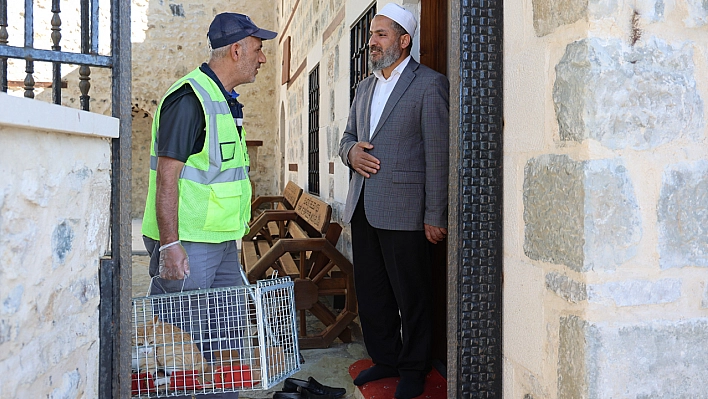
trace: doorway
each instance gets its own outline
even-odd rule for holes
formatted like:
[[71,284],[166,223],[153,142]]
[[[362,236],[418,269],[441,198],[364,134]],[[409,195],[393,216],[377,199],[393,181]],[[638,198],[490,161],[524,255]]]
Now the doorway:
[[[444,75],[448,75],[447,65],[448,55],[447,37],[448,33],[448,0],[421,0],[420,32],[420,63]],[[432,282],[433,290],[433,342],[432,346],[433,364],[444,377],[447,373],[447,259],[447,253],[448,239],[433,246]]]

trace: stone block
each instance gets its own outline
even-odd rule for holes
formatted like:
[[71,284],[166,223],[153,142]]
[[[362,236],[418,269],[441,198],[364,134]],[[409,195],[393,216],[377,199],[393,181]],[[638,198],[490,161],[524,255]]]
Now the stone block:
[[3,306],[0,310],[0,313],[7,314],[15,314],[19,309],[22,303],[22,298],[24,291],[24,285],[17,285],[6,297],[2,302]]
[[587,323],[576,316],[570,316],[560,318],[559,339],[558,366],[558,399],[583,399],[587,398],[587,353],[586,343],[587,327]]
[[584,247],[585,261],[585,270],[611,270],[636,255],[637,247],[642,235],[642,225],[639,209],[632,182],[622,161],[616,160],[594,160],[585,162],[585,200],[584,219],[585,243]]
[[613,15],[617,12],[618,4],[617,0],[589,0],[588,5],[588,15],[590,19],[599,19],[609,17]]
[[703,297],[701,305],[702,308],[708,308],[708,283],[703,282]]
[[10,320],[0,319],[0,344],[11,341],[13,338],[13,330],[17,330],[13,326]]
[[588,4],[588,0],[533,0],[533,11],[534,27],[536,35],[540,37],[550,34],[558,27],[573,23],[587,16]]
[[575,270],[581,270],[583,265],[583,246],[584,242],[583,225],[584,192],[583,177],[583,163],[575,161],[564,155],[543,155],[529,161],[526,165],[523,190],[525,231],[524,252],[532,259],[566,265]]
[[649,20],[650,22],[654,22],[663,21],[666,11],[666,4],[664,0],[646,0],[639,3],[638,5],[644,5],[644,7],[637,7],[642,18]]
[[708,161],[703,160],[692,163],[681,163],[667,166],[663,176],[657,213],[658,225],[660,264],[662,269],[676,267],[695,266],[708,267]]
[[77,221],[73,220],[71,221],[63,221],[56,226],[53,231],[52,238],[53,269],[56,269],[59,265],[64,263],[67,255],[71,252],[73,243],[75,236],[73,226]]
[[[632,5],[632,10],[637,12],[637,16],[639,19],[640,27],[648,23],[664,21],[666,13],[666,0],[636,0]],[[620,12],[617,7],[618,0],[590,0],[589,13],[591,19],[610,18],[616,18],[617,14]],[[674,4],[669,4],[670,8]]]
[[562,298],[570,302],[577,303],[587,299],[587,289],[585,283],[573,280],[566,276],[556,272],[550,272],[545,276],[546,288],[552,291]]
[[76,370],[74,371],[65,373],[62,377],[61,385],[53,390],[50,396],[51,399],[55,399],[64,398],[68,399],[77,397],[79,394],[79,386],[81,379],[80,373]]
[[529,160],[525,168],[524,189],[524,215],[525,229],[524,252],[532,259],[565,265],[576,271],[599,270],[612,270],[635,255],[637,246],[642,234],[639,209],[631,180],[621,160],[603,160],[575,161],[564,155],[545,155]]
[[685,2],[688,8],[687,16],[684,20],[685,25],[692,28],[705,26],[708,22],[708,1],[704,0],[686,0]]
[[558,369],[558,398],[587,398],[591,399],[614,398],[703,398],[708,390],[708,381],[703,377],[708,365],[708,357],[704,356],[708,349],[708,319],[695,319],[679,321],[651,321],[632,324],[593,323],[584,321],[575,316],[561,318]]
[[684,136],[697,140],[704,126],[703,102],[696,87],[692,43],[669,44],[657,38],[642,39],[636,46],[631,46],[620,39],[587,38],[568,45],[564,55],[556,67],[556,79],[553,90],[553,96],[561,141],[576,141],[595,139],[611,149],[631,148],[636,149],[650,149]]
[[602,284],[596,284],[588,286],[588,301],[592,303],[603,303],[610,306],[615,305],[620,307],[668,303],[677,301],[681,295],[681,280],[675,279],[662,279],[657,281],[633,280],[613,282]]

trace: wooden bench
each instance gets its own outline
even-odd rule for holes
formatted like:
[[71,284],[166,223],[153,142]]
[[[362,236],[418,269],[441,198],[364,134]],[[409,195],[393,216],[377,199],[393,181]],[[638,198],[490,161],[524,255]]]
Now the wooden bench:
[[[253,222],[264,212],[280,211],[289,210],[293,210],[299,198],[303,191],[299,186],[291,181],[289,181],[284,188],[283,195],[279,196],[260,196],[252,201],[251,210],[252,218],[248,226],[252,228]],[[273,221],[255,233],[261,235],[271,243],[275,239],[285,234],[286,221]]]
[[[349,325],[357,315],[357,306],[354,288],[353,265],[335,248],[343,227],[338,224],[330,222],[331,206],[307,193],[303,193],[297,203],[294,210],[286,210],[275,212],[264,212],[253,221],[251,232],[243,237],[242,256],[242,263],[250,283],[266,277],[275,270],[281,275],[290,275],[295,284],[295,306],[300,312],[299,344],[301,348],[327,348],[337,336],[344,342],[351,342],[351,331]],[[285,233],[277,240],[271,242],[257,233],[272,221],[287,222]],[[308,331],[306,312],[312,313],[325,327],[317,332]],[[344,304],[337,315],[324,298],[331,296],[344,296]]]

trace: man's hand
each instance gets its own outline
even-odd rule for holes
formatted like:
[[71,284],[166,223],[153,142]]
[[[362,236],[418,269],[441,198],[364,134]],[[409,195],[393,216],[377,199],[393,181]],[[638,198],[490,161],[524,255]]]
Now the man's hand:
[[441,241],[446,237],[447,233],[447,229],[426,224],[424,224],[425,232],[426,237],[431,243],[436,244]]
[[181,280],[188,276],[190,271],[188,255],[181,243],[177,243],[161,250],[159,260],[159,276],[164,279],[169,280]]
[[365,151],[374,148],[373,145],[367,142],[357,142],[350,150],[348,154],[349,165],[358,173],[366,178],[370,178],[370,174],[375,174],[380,168],[380,161],[375,157]]

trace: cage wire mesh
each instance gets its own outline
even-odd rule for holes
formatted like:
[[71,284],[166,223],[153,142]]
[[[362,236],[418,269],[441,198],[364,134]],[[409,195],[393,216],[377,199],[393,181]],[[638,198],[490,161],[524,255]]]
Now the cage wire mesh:
[[183,395],[268,389],[300,370],[294,302],[294,285],[289,277],[260,280],[254,285],[248,285],[133,298],[132,303],[132,397],[153,398]]

